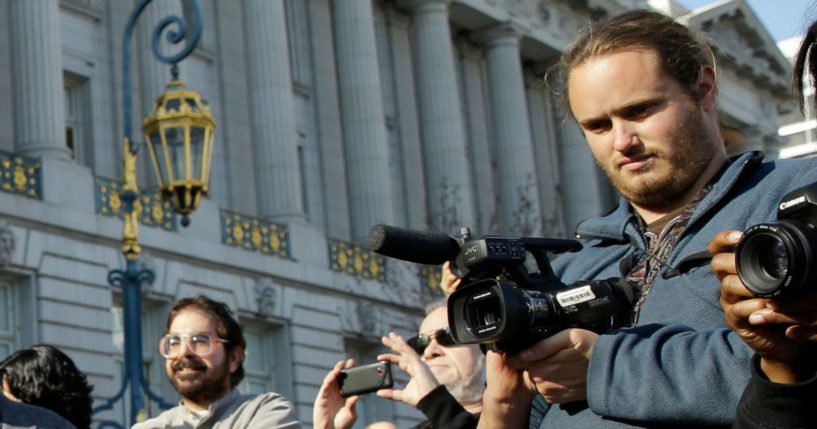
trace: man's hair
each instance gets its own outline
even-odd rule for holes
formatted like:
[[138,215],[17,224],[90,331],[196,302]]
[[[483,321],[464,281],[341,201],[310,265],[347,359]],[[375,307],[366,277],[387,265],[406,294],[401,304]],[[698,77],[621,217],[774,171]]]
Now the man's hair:
[[701,96],[695,89],[702,66],[714,66],[714,59],[711,49],[686,27],[667,15],[647,10],[635,10],[614,17],[606,21],[592,25],[581,31],[577,37],[561,56],[561,71],[563,81],[566,85],[572,70],[592,58],[632,49],[644,49],[654,52],[657,56],[664,72],[678,83],[697,101]]
[[817,20],[808,27],[794,61],[793,68],[792,91],[800,109],[801,113],[804,113],[805,105],[803,87],[805,82],[810,82],[813,86],[817,72]]
[[[168,333],[173,321],[177,315],[183,311],[191,309],[200,311],[208,315],[217,321],[217,333],[219,337],[228,341],[224,345],[228,359],[234,349],[240,347],[246,351],[246,343],[242,329],[238,323],[229,307],[225,304],[221,302],[213,300],[203,295],[199,296],[181,299],[172,308],[168,316],[166,328],[166,333]],[[237,369],[230,376],[231,388],[235,388],[242,380],[244,376],[243,358]]]
[[447,307],[447,298],[439,298],[441,299],[436,299],[428,303],[425,307],[425,314],[426,316],[436,310],[440,308]]
[[28,348],[19,350],[0,362],[0,379],[5,379],[12,394],[23,402],[52,410],[70,422],[79,429],[91,428],[92,401],[91,394],[93,388],[88,382],[85,374],[81,372],[67,355],[55,347],[47,345],[35,345]]

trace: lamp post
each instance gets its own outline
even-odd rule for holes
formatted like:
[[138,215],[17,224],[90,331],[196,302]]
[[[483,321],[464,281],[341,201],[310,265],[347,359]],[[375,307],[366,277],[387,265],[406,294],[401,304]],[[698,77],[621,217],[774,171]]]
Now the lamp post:
[[[189,225],[188,215],[195,210],[202,196],[207,194],[214,124],[209,108],[202,101],[198,93],[187,88],[178,78],[177,63],[189,55],[198,43],[201,33],[201,12],[197,0],[190,0],[189,4],[196,20],[190,25],[182,18],[173,15],[162,18],[154,29],[152,35],[152,50],[155,57],[171,66],[173,80],[168,84],[164,93],[158,97],[153,111],[145,118],[143,128],[157,180],[163,195],[171,200],[175,211],[182,215],[182,226]],[[122,383],[118,392],[104,404],[94,409],[94,413],[112,409],[116,402],[122,399],[130,386],[130,405],[129,426],[145,416],[146,398],[158,403],[163,408],[171,407],[145,383],[142,367],[141,304],[141,285],[155,281],[154,271],[138,268],[138,261],[141,248],[138,243],[138,216],[140,211],[136,171],[136,157],[139,147],[132,139],[132,112],[130,58],[130,43],[136,20],[152,0],[141,0],[130,14],[124,33],[122,49],[123,75],[123,184],[120,197],[124,216],[122,250],[127,265],[124,270],[115,269],[109,272],[108,280],[111,285],[122,287],[125,368]],[[160,51],[160,36],[170,24],[176,24],[176,31],[166,31],[168,43],[175,44],[187,42],[177,54],[168,57]],[[98,428],[108,427],[123,428],[119,422],[103,421]]]

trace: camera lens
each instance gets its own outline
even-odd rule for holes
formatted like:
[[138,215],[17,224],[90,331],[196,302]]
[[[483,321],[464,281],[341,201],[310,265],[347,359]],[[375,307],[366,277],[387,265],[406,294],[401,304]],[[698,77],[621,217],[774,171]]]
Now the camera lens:
[[501,304],[499,299],[494,295],[477,300],[474,300],[471,305],[467,310],[467,316],[469,320],[469,325],[477,336],[478,335],[496,329],[496,325],[502,321],[501,314]]
[[776,296],[788,290],[797,290],[805,283],[810,282],[811,270],[812,250],[817,243],[813,229],[807,224],[792,220],[784,220],[779,223],[759,224],[748,229],[736,249],[737,268],[738,274],[744,284],[755,296],[766,297]]
[[783,279],[788,273],[789,258],[784,244],[778,240],[774,239],[770,244],[771,246],[768,250],[762,251],[758,257],[758,265],[768,277],[779,280]]

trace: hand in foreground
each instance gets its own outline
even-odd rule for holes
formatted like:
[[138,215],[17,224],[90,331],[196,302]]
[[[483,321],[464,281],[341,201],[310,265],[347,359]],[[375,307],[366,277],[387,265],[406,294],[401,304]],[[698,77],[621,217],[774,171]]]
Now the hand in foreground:
[[581,400],[585,400],[587,396],[587,373],[592,350],[598,335],[588,330],[572,328],[562,331],[537,343],[514,356],[507,356],[506,361],[510,367],[525,370],[538,391],[549,402],[558,404]]
[[722,231],[709,243],[708,250],[714,255],[711,264],[714,271],[721,282],[720,302],[727,325],[748,345],[761,356],[761,367],[766,375],[771,381],[781,383],[791,383],[814,374],[814,365],[803,365],[808,362],[813,362],[814,345],[809,345],[806,340],[817,341],[817,293],[811,293],[801,299],[795,300],[759,298],[755,297],[745,287],[737,274],[734,249],[741,236],[741,231]]
[[454,274],[451,268],[451,261],[447,261],[442,265],[441,272],[441,276],[440,287],[443,292],[446,296],[450,296],[457,288],[462,280]]
[[530,415],[530,405],[537,392],[536,387],[524,371],[512,368],[506,364],[506,357],[504,353],[489,351],[486,355],[486,388],[483,398],[483,407],[478,428],[488,428],[493,429],[522,427],[526,425]]
[[344,368],[350,368],[354,366],[354,361],[350,359],[346,361],[339,361],[325,377],[322,384],[313,406],[313,427],[316,429],[350,429],[357,419],[357,414],[355,406],[360,396],[353,396],[346,398],[342,398],[338,384],[338,378]]
[[401,336],[392,332],[382,338],[382,343],[395,353],[378,355],[377,360],[385,360],[397,365],[404,371],[410,375],[411,379],[403,389],[382,389],[377,391],[377,396],[403,402],[415,408],[420,400],[440,385],[428,366],[421,358],[406,342]]

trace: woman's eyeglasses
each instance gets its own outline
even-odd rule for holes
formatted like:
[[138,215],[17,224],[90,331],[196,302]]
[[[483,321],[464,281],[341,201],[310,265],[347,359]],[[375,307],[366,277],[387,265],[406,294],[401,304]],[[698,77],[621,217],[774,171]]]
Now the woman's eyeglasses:
[[432,340],[436,340],[439,345],[444,347],[448,347],[457,345],[454,340],[450,330],[448,327],[436,330],[429,333],[421,333],[411,337],[406,341],[418,354],[422,355]]

